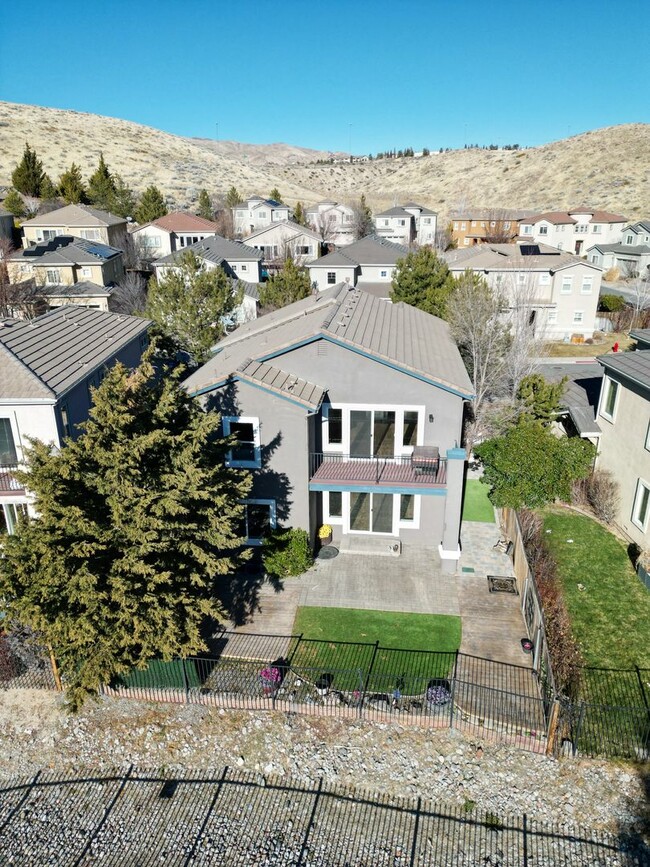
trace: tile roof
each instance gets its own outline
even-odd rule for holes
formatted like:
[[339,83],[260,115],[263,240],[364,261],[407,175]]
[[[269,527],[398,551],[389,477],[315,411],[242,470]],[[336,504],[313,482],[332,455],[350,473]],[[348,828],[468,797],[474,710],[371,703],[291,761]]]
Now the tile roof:
[[318,409],[322,402],[326,390],[322,386],[316,385],[267,363],[249,359],[241,364],[237,370],[238,378],[261,385],[270,390],[284,396],[289,397],[310,409]]
[[19,250],[8,256],[9,260],[29,262],[32,266],[67,265],[94,265],[101,264],[122,255],[122,251],[102,243],[78,238],[68,235],[61,235],[49,241],[24,249]]
[[156,226],[168,232],[175,232],[210,231],[216,234],[218,233],[219,226],[215,223],[204,218],[190,213],[179,211],[175,211],[167,214],[155,220],[140,226],[135,231],[136,233],[147,226]]
[[260,261],[263,256],[262,252],[243,243],[229,240],[218,235],[213,235],[154,261],[153,266],[173,264],[185,251],[191,251],[199,258],[218,264],[230,261]]
[[344,251],[340,250],[327,254],[311,263],[310,268],[317,267],[374,265],[394,265],[408,254],[409,250],[406,246],[392,242],[374,235],[369,235],[351,244],[345,246]]
[[566,212],[542,212],[544,213],[534,214],[527,217],[522,221],[526,224],[533,224],[544,221],[557,225],[564,224],[574,224],[578,222]]
[[492,221],[525,221],[530,217],[534,216],[535,212],[530,210],[518,210],[497,207],[493,208],[462,210],[451,210],[450,217],[457,220]]
[[591,218],[590,222],[610,223],[627,222],[626,218],[622,215],[618,215],[604,211],[595,210],[586,208],[574,208],[567,212],[545,212],[528,216],[522,222],[528,224],[532,224],[544,221],[557,225],[564,224],[575,224],[579,221],[571,215],[576,214],[590,214]]
[[124,224],[128,222],[123,218],[108,212],[97,209],[87,205],[71,204],[23,222],[22,226],[47,227],[55,227],[59,226],[70,227],[103,227]]
[[[294,236],[301,234],[307,235],[315,240],[320,241],[320,236],[309,227],[302,226],[290,220],[274,221],[270,225],[260,229],[246,236],[246,241],[247,245],[253,239],[255,239],[281,226],[294,230]],[[290,240],[289,235],[286,240]]]
[[419,204],[413,202],[409,202],[402,206],[404,209],[411,208],[417,208],[421,213],[421,215],[437,215],[437,212],[431,210]]
[[444,321],[403,303],[392,304],[358,289],[352,289],[346,284],[339,284],[319,294],[302,300],[243,325],[219,343],[214,356],[184,382],[185,387],[193,394],[221,385],[238,370],[241,365],[251,359],[262,361],[274,354],[274,363],[295,345],[306,340],[330,340],[395,367],[433,384],[448,388],[467,398],[472,397],[472,386],[459,352]]
[[80,281],[73,284],[63,284],[51,285],[40,288],[40,293],[46,297],[109,297],[114,291],[114,286],[101,286],[90,281]]
[[[568,252],[543,244],[483,244],[456,250],[450,250],[440,254],[447,263],[451,271],[456,272],[469,268],[478,271],[504,270],[529,271],[540,270],[553,272],[573,265],[580,264],[598,271],[603,271],[600,267]],[[528,247],[538,252],[526,255],[521,251]]]
[[378,213],[373,216],[378,217],[386,217],[395,216],[406,217],[410,219],[413,218],[414,215],[407,211],[401,206],[395,206],[385,211]]
[[650,220],[641,220],[627,226],[625,230],[626,231],[631,229],[637,232],[642,231],[646,232],[650,232]]
[[633,339],[644,343],[650,345],[650,327],[645,329],[636,329],[630,331],[630,337]]
[[[119,350],[148,329],[152,322],[137,317],[105,312],[76,305],[65,305],[29,321],[16,321],[0,329],[0,349],[10,354],[14,363],[19,362],[41,383],[43,395],[58,397],[102,364],[110,360]],[[0,397],[6,396],[0,390]]]
[[614,373],[635,383],[646,389],[650,390],[650,350],[637,350],[632,352],[614,353],[597,357],[597,361],[605,368],[608,373]]
[[572,209],[568,213],[572,214],[576,213],[581,214],[591,214],[591,222],[608,222],[610,223],[627,222],[627,218],[622,215],[609,212],[582,207]]
[[609,252],[618,253],[624,255],[640,256],[650,254],[650,246],[642,245],[628,245],[613,243],[609,244],[597,244],[587,249],[587,253],[591,250],[596,249],[604,253]]

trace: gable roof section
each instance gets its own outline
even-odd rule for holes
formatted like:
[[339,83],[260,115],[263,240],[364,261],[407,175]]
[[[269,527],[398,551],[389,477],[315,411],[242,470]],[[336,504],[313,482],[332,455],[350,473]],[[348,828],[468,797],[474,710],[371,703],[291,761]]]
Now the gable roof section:
[[611,252],[623,255],[640,256],[650,254],[650,246],[642,245],[628,245],[613,243],[609,244],[598,244],[588,248],[586,252],[596,249],[603,253]]
[[259,261],[263,258],[261,251],[239,242],[231,241],[218,235],[213,235],[154,261],[154,266],[165,265],[171,265],[187,251],[191,251],[199,258],[219,265],[225,261]]
[[109,297],[114,291],[114,286],[101,286],[90,281],[82,281],[72,284],[49,285],[40,288],[39,292],[46,297]]
[[[48,400],[53,402],[55,398],[54,392],[43,383],[20,359],[16,357],[0,342],[0,401],[11,400]],[[0,327],[0,338],[4,329],[10,326],[6,320]]]
[[384,211],[379,213],[374,216],[377,217],[405,217],[411,219],[415,216],[407,211],[401,206],[396,206]]
[[312,410],[318,409],[322,402],[326,390],[321,385],[316,385],[267,363],[248,359],[237,369],[237,378],[262,387],[267,390],[298,403]]
[[78,382],[84,379],[95,369],[112,358],[118,351],[147,330],[151,322],[145,319],[86,308],[78,305],[66,305],[29,321],[16,321],[0,330],[0,346],[31,372],[50,394],[58,398]]
[[650,233],[650,220],[641,220],[643,221],[638,221],[625,227],[624,231],[633,231],[638,234],[639,233]]
[[576,224],[577,220],[572,217],[566,212],[542,212],[544,213],[535,214],[525,218],[521,222],[524,224],[533,224],[544,221],[548,222],[555,225],[566,224]]
[[610,223],[627,222],[627,218],[621,215],[599,210],[583,207],[571,209],[568,213],[571,214],[591,214],[591,222],[599,222]]
[[421,215],[430,216],[437,216],[437,212],[429,209],[419,204],[412,202],[407,202],[403,207],[404,209],[411,208],[415,208],[419,210]]
[[[264,235],[269,232],[281,226],[294,230],[294,236],[301,234],[306,235],[317,241],[320,241],[320,236],[310,228],[302,226],[290,220],[285,220],[281,221],[276,221],[267,226],[252,233],[245,238],[248,245],[252,240]],[[287,240],[292,239],[288,236]]]
[[210,231],[216,234],[219,228],[216,223],[196,215],[180,211],[174,211],[150,222],[143,224],[134,230],[134,234],[145,227],[154,226],[160,228],[169,233],[200,231]]
[[637,351],[619,353],[597,357],[597,361],[603,366],[608,373],[614,373],[650,391],[650,350],[635,350]]
[[9,260],[29,262],[33,266],[44,266],[59,265],[63,266],[82,265],[94,265],[101,264],[122,255],[122,251],[103,243],[81,239],[68,235],[62,235],[55,238],[50,241],[17,251],[9,256]]
[[128,223],[125,219],[111,213],[97,209],[87,205],[71,204],[23,222],[22,226],[47,227],[53,227],[62,226],[83,228],[88,227],[104,227]]
[[374,235],[369,235],[345,247],[344,251],[340,250],[328,254],[314,261],[309,267],[329,267],[334,266],[345,267],[365,265],[394,265],[408,254],[409,250],[406,246],[392,242]]
[[[451,271],[457,272],[460,268],[486,272],[506,270],[519,271],[545,271],[554,272],[580,264],[597,271],[602,271],[601,267],[572,254],[544,244],[527,245],[501,244],[481,244],[469,248],[443,252],[441,256],[447,263]],[[522,255],[522,247],[533,246],[537,252],[531,255]]]
[[217,345],[217,354],[185,381],[185,387],[194,395],[223,385],[243,364],[251,359],[267,363],[300,345],[322,339],[327,340],[466,398],[472,397],[472,386],[458,350],[450,335],[448,325],[444,321],[403,303],[391,304],[359,289],[353,290],[345,284],[340,284],[327,291],[295,303],[243,325]]

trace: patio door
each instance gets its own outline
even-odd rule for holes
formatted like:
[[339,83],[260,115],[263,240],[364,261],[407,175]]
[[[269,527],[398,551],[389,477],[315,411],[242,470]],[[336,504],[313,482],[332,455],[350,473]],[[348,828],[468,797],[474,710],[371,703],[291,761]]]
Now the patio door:
[[348,523],[350,533],[357,533],[393,534],[393,494],[362,492],[350,492]]
[[393,457],[395,453],[395,411],[375,410],[350,410],[350,456],[354,458],[365,458],[374,456]]

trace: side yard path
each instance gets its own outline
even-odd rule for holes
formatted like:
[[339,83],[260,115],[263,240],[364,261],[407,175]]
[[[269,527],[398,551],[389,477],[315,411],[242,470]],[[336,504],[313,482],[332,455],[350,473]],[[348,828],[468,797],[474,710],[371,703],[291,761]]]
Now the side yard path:
[[490,744],[451,732],[431,731],[385,724],[303,717],[293,714],[226,711],[191,705],[154,705],[132,700],[106,699],[90,704],[74,717],[62,711],[60,696],[40,691],[14,690],[0,694],[0,749],[3,778],[32,776],[44,767],[51,773],[94,776],[117,767],[164,768],[167,776],[227,766],[261,776],[273,775],[301,782],[318,780],[400,797],[417,796],[461,807],[468,812],[484,809],[498,816],[526,813],[531,820],[557,823],[567,828],[577,824],[618,834],[623,829],[640,829],[648,818],[645,786],[650,786],[649,768],[580,758],[559,761],[504,745]]

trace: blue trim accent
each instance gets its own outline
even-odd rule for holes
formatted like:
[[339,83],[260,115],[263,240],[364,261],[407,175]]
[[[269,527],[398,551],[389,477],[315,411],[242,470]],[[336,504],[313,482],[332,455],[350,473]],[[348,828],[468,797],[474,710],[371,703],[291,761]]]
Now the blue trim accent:
[[206,387],[196,392],[189,393],[191,397],[196,397],[214,391],[231,383],[242,382],[247,385],[251,386],[280,399],[288,402],[295,406],[312,414],[318,412],[318,408],[315,410],[306,404],[301,403],[293,399],[239,376],[234,376],[226,380],[222,381]]
[[323,333],[316,335],[281,349],[257,358],[258,361],[267,361],[322,339],[356,354],[374,361],[396,371],[458,396],[465,400],[473,400],[474,394],[466,395],[457,390],[447,386],[388,361]]
[[447,460],[465,460],[467,456],[464,448],[453,448],[447,450]]
[[442,496],[446,496],[447,490],[446,486],[437,488],[417,487],[391,486],[360,484],[326,483],[321,483],[309,482],[309,490],[318,492],[327,491],[361,492],[370,493],[404,494],[409,495]]

